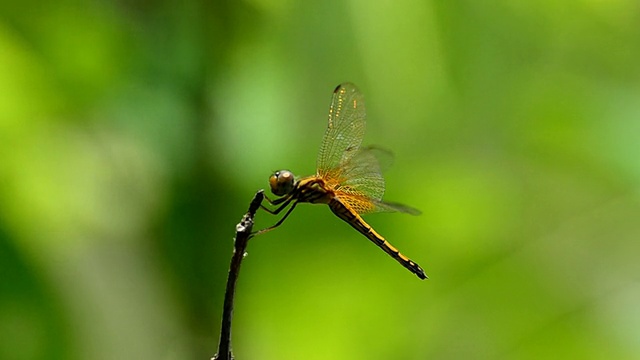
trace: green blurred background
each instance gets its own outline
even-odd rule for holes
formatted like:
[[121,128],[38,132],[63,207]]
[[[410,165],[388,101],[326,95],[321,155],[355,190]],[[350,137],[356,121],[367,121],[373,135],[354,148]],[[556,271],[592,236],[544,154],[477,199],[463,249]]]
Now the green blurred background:
[[[366,219],[403,252],[422,265],[431,279],[422,282],[321,206],[300,205],[281,228],[250,242],[239,283],[232,342],[236,359],[640,359],[640,5],[637,0],[523,1],[265,1],[28,1],[0,3],[0,359],[209,359],[217,350],[224,290],[235,227],[256,190],[265,187],[271,171],[287,167],[299,175],[312,175],[333,88],[344,80],[356,83],[367,98],[368,130],[365,141],[393,149],[397,161],[387,174],[387,199],[421,208],[421,217],[390,214],[372,215]],[[276,219],[261,211],[256,227],[270,226]]]

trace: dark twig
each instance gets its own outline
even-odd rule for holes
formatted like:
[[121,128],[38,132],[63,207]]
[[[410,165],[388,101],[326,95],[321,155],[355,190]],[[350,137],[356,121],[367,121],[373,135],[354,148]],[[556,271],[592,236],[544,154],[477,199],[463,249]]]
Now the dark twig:
[[233,303],[236,285],[239,274],[241,263],[244,256],[248,241],[252,236],[252,230],[254,222],[254,217],[264,198],[264,194],[263,190],[259,190],[255,195],[249,207],[248,211],[243,217],[240,223],[236,224],[236,234],[234,242],[234,252],[231,261],[224,301],[220,341],[217,354],[211,360],[233,360],[231,345],[231,328],[233,308]]

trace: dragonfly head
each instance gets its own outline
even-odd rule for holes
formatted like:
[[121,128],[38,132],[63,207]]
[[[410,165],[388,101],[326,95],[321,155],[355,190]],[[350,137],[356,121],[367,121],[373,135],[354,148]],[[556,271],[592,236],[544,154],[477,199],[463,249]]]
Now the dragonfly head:
[[269,179],[269,181],[272,193],[278,196],[282,196],[289,193],[293,190],[295,181],[294,176],[290,171],[286,170],[282,170],[274,173]]

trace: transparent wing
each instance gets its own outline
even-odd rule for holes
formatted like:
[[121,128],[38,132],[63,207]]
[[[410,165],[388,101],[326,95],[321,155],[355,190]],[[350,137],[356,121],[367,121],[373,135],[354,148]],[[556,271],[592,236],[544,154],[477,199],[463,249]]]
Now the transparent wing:
[[386,172],[392,165],[394,161],[394,155],[391,151],[377,145],[369,145],[360,149],[363,151],[371,152],[373,156],[377,159],[381,172],[382,173]]
[[347,82],[338,86],[334,91],[330,107],[328,123],[319,152],[317,162],[317,176],[323,179],[328,187],[332,189],[338,198],[359,214],[363,214],[375,212],[402,212],[417,215],[420,211],[404,205],[382,201],[385,188],[385,183],[381,173],[392,163],[393,156],[389,151],[376,147],[360,147],[364,136],[366,121],[366,112],[363,97],[355,85]]
[[338,169],[339,173],[334,177],[330,177],[340,180],[333,184],[329,183],[339,198],[360,214],[376,212],[402,212],[416,215],[421,214],[419,210],[397,203],[391,203],[382,201],[385,189],[385,183],[382,173],[392,162],[393,158],[392,153],[383,149],[376,147],[363,147]]
[[363,96],[356,87],[356,86],[350,83],[345,83],[338,86],[334,91],[329,112],[328,125],[322,141],[317,160],[317,175],[324,178],[331,173],[335,175],[339,174],[338,168],[340,168],[352,158],[359,150],[365,131],[365,119],[366,113]]
[[380,201],[373,201],[362,194],[354,193],[340,193],[335,195],[340,199],[340,201],[346,204],[360,215],[364,214],[380,212],[400,212],[415,215],[420,215],[422,211],[403,204]]
[[406,213],[412,215],[420,215],[422,211],[403,204],[391,202],[376,202],[374,208],[371,212],[399,212]]
[[385,190],[385,182],[382,173],[381,164],[380,160],[392,157],[391,153],[381,149],[372,147],[366,147],[361,149],[339,168],[339,173],[337,177],[340,179],[340,183],[335,190],[349,194],[360,194],[365,196],[374,201],[381,201]]

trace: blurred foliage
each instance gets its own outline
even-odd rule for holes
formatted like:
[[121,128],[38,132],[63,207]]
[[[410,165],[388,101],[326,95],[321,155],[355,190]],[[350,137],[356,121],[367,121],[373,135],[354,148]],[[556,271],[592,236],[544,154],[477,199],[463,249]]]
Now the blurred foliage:
[[[367,218],[378,231],[425,268],[431,279],[422,283],[321,206],[300,206],[281,228],[250,242],[237,293],[233,338],[236,359],[538,359],[542,358],[633,359],[640,357],[640,240],[640,5],[636,0],[514,1],[243,1],[28,1],[0,3],[0,353],[1,359],[209,359],[215,353],[234,228],[256,190],[265,187],[271,171],[285,167],[301,175],[312,174],[333,87],[346,80],[358,84],[367,98],[368,131],[366,140],[394,150],[397,159],[387,175],[387,198],[422,208],[423,216],[375,215]],[[257,227],[270,226],[276,219],[260,212]]]

